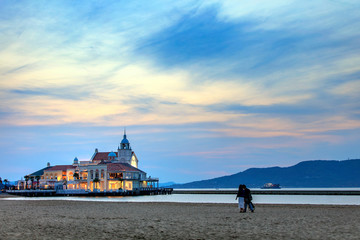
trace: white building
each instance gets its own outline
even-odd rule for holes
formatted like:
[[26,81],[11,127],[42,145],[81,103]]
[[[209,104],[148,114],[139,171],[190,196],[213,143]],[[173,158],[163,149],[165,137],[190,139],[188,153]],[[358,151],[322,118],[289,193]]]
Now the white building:
[[125,132],[123,138],[116,151],[108,152],[99,152],[97,148],[89,161],[80,161],[75,157],[72,165],[62,165],[50,166],[50,164],[45,168],[31,174],[25,176],[25,181],[19,181],[18,189],[31,188],[51,189],[59,186],[68,189],[81,189],[91,191],[116,191],[120,190],[135,191],[145,188],[158,188],[158,178],[149,178],[146,173],[138,168],[139,161],[131,147]]

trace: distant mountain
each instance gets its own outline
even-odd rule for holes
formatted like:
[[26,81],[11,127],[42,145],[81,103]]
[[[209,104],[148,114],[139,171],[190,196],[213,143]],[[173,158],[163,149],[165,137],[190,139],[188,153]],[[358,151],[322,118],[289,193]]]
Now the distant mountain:
[[237,188],[240,183],[245,184],[249,187],[254,188],[262,187],[266,183],[279,183],[283,187],[360,187],[360,159],[339,161],[335,160],[323,160],[303,161],[293,166],[287,167],[252,168],[246,170],[232,175],[220,177],[212,179],[192,182],[183,184],[177,184],[170,186],[174,188]]
[[159,186],[162,187],[167,187],[172,185],[176,185],[178,183],[172,182],[167,182],[165,183],[159,183]]

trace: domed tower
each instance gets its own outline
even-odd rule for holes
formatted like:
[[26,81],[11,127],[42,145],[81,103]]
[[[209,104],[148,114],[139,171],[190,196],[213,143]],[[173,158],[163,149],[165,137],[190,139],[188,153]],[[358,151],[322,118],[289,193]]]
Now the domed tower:
[[79,165],[79,162],[77,157],[75,157],[73,161],[73,165]]
[[127,163],[131,163],[132,150],[130,146],[130,144],[126,136],[126,130],[124,130],[124,135],[119,147],[118,148],[118,159],[120,162]]
[[129,141],[128,140],[126,136],[126,130],[124,130],[124,134],[123,139],[121,142],[120,147],[120,149],[127,149],[131,150]]

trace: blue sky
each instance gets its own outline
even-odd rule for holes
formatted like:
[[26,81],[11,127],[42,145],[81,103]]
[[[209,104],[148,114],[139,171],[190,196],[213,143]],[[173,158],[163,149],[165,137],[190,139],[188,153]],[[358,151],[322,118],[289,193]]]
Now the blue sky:
[[162,181],[186,182],[233,174],[251,167],[289,166],[303,160],[359,158],[360,128],[360,3],[356,1],[299,1],[259,1],[192,1],[74,1],[0,1],[0,152],[0,177],[16,180],[45,166],[48,161],[52,164],[70,164],[75,157],[87,161],[97,147],[101,151],[115,151],[126,127],[129,140],[139,159],[139,168]]

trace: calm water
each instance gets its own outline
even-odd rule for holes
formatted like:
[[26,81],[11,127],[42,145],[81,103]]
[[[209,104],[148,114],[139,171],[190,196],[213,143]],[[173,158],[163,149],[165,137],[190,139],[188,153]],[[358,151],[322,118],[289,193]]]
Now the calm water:
[[[25,197],[8,198],[8,200],[53,200],[88,201],[115,202],[172,202],[195,203],[238,203],[235,199],[235,194],[174,194],[170,195],[137,196],[118,197],[116,196],[100,197],[33,197],[29,198]],[[253,204],[314,204],[337,205],[360,205],[360,196],[328,195],[257,195],[253,195]],[[360,190],[360,188],[342,188],[337,189],[333,188],[329,189],[318,188],[313,190]],[[311,189],[301,189],[304,190],[309,190]],[[300,188],[295,190],[301,190]]]

